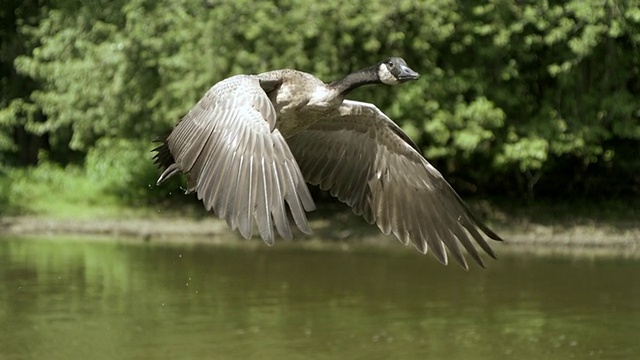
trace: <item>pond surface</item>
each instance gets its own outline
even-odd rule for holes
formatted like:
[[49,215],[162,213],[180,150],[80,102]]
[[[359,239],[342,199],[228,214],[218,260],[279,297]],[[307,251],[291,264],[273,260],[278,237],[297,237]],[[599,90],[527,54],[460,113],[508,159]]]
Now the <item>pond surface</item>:
[[619,259],[581,260],[560,257],[504,256],[498,261],[488,261],[486,271],[473,266],[469,273],[455,266],[445,266],[412,251],[385,251],[381,249],[308,250],[281,242],[273,246],[242,247],[178,244],[137,243],[102,240],[41,238],[37,239],[0,239],[0,359],[426,359],[623,359],[640,358],[640,261]]

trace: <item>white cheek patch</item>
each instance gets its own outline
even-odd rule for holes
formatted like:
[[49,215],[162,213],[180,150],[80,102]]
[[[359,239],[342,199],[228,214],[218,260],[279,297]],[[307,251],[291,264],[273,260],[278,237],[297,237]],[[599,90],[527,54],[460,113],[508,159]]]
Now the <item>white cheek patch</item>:
[[391,73],[385,64],[380,64],[380,65],[378,69],[378,75],[382,83],[388,85],[395,85],[400,83],[396,77]]

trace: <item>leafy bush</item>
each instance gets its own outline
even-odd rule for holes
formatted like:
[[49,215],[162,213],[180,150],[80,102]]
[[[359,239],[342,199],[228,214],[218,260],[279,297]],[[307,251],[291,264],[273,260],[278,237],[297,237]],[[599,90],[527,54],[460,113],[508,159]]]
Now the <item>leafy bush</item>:
[[154,190],[158,172],[151,160],[151,143],[147,144],[141,142],[124,139],[102,138],[96,144],[88,153],[85,161],[86,177],[87,181],[94,183],[104,193],[115,197],[126,204],[137,204],[145,201],[157,195]]
[[5,213],[17,213],[25,211],[66,214],[70,211],[69,206],[77,206],[81,208],[86,205],[99,203],[104,200],[97,186],[84,180],[83,171],[81,167],[73,165],[62,167],[43,158],[38,166],[22,168],[14,168],[7,171],[2,182],[9,190],[4,197],[6,207]]

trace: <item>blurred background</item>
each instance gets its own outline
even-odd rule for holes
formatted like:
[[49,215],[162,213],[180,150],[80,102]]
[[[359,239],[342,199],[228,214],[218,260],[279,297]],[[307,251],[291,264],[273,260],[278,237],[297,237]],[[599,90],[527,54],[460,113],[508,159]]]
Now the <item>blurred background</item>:
[[[155,359],[159,358],[352,359],[499,359],[640,358],[640,26],[640,3],[636,0],[473,0],[321,0],[2,0],[0,7],[0,359]],[[213,84],[229,76],[290,67],[306,71],[328,82],[392,56],[402,56],[421,79],[398,87],[372,86],[355,90],[350,97],[376,104],[405,130],[466,201],[504,237],[509,246],[497,247],[499,261],[487,260],[487,269],[447,267],[400,245],[312,188],[321,211],[310,214],[315,237],[295,236],[301,241],[278,241],[270,248],[257,239],[245,241],[205,211],[194,196],[185,196],[180,178],[155,186],[160,171],[153,165],[151,149]]]
[[640,10],[637,1],[411,1],[278,1],[82,0],[39,1],[5,0],[0,9],[0,186],[11,191],[0,191],[0,213],[33,212],[74,213],[69,207],[138,207],[164,201],[185,201],[173,182],[157,189],[154,184],[159,172],[151,162],[152,140],[166,136],[172,127],[214,83],[233,74],[253,73],[282,68],[297,68],[329,81],[393,55],[401,56],[423,76],[416,82],[395,89],[381,86],[358,89],[351,97],[375,103],[414,139],[423,152],[464,197],[493,198],[507,204],[535,200],[565,203],[569,199],[592,201],[637,199],[640,190]]

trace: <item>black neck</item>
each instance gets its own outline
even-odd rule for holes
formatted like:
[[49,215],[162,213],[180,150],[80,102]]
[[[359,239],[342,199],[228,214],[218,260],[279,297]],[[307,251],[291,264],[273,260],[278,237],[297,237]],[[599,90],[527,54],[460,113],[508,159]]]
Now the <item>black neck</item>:
[[337,91],[340,94],[345,95],[352,90],[363,85],[381,83],[378,77],[377,73],[378,69],[378,64],[370,67],[351,73],[339,80],[333,82],[329,85]]

